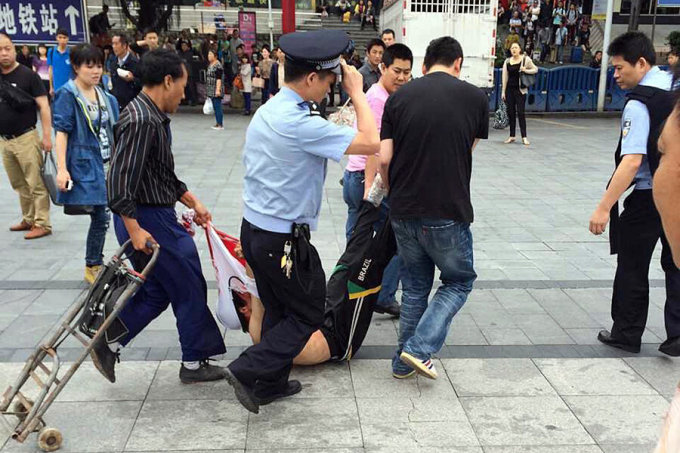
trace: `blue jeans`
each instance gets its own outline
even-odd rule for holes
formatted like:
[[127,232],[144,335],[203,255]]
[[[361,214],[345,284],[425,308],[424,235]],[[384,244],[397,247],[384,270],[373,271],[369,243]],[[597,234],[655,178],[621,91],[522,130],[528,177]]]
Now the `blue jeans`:
[[[363,199],[364,191],[364,172],[353,172],[345,171],[343,178],[343,197],[348,207],[348,216],[346,224],[346,237],[348,241],[357,222],[359,213]],[[382,288],[378,296],[377,305],[385,307],[391,305],[395,300],[395,295],[399,285],[400,277],[403,272],[403,262],[397,254],[390,262],[384,271],[382,283]],[[379,222],[375,227],[376,229],[380,228],[387,218],[389,210],[387,203],[383,202],[381,209],[381,218]]]
[[[392,220],[399,253],[405,264],[405,270],[402,276],[403,288],[398,349],[393,360],[393,372],[404,375],[411,369],[398,358],[403,351],[424,361],[441,349],[454,316],[465,303],[477,276],[473,268],[473,242],[469,224],[446,219],[415,218],[403,220]],[[428,305],[428,298],[433,285],[435,266],[441,271],[441,285]]]
[[213,105],[216,122],[217,125],[222,126],[223,124],[222,98],[220,97],[211,97],[212,105]]
[[94,210],[90,215],[91,220],[86,243],[86,266],[103,265],[103,250],[110,219],[108,207],[105,205],[96,205]]
[[251,111],[251,93],[249,92],[243,92],[245,104],[244,111],[246,113],[250,113]]

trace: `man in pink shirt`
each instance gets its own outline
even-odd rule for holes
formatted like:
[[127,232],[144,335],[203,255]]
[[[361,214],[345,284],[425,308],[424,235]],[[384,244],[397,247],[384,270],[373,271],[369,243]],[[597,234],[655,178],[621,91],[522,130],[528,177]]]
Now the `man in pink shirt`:
[[[413,61],[413,56],[411,50],[403,44],[394,44],[385,50],[379,68],[381,72],[381,78],[366,93],[367,99],[380,132],[384,107],[388,97],[403,85],[410,80]],[[378,156],[350,156],[343,178],[343,197],[348,206],[348,216],[346,224],[346,235],[348,240],[357,221],[362,202],[372,184],[378,169]],[[396,256],[385,269],[381,290],[375,309],[376,313],[386,313],[398,317],[400,313],[400,307],[395,298],[396,291],[399,283],[402,264],[400,257]],[[382,210],[383,214],[381,223],[388,217],[388,204],[383,202]]]

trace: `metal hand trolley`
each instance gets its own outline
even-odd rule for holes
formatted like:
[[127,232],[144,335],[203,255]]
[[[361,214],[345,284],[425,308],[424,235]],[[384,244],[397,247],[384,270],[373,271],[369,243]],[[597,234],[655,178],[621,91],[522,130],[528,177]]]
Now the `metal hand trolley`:
[[[104,335],[107,342],[113,342],[108,331],[129,300],[143,284],[155,265],[159,251],[159,246],[155,244],[151,245],[153,252],[148,262],[140,274],[124,261],[131,256],[127,251],[132,250],[132,244],[129,239],[117,251],[109,262],[103,266],[99,275],[85,297],[79,297],[70,308],[66,316],[60,322],[55,333],[45,342],[39,345],[28,359],[18,378],[3,394],[0,410],[4,423],[12,432],[11,438],[22,443],[33,432],[38,432],[38,446],[44,451],[51,452],[60,448],[64,437],[59,430],[47,426],[43,418],[46,412],[80,366],[87,358],[97,341]],[[57,349],[68,336],[74,336],[86,348],[63,376],[58,378],[61,364]],[[38,384],[39,392],[35,400],[30,400],[21,390],[30,377]],[[18,418],[18,423],[13,427],[5,415],[12,415]],[[43,370],[45,376],[38,376],[37,369]],[[51,360],[51,368],[45,360],[48,356]]]

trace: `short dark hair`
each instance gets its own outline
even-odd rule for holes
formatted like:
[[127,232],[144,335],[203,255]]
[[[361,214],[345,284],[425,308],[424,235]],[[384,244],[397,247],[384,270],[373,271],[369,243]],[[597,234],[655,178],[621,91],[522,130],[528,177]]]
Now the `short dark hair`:
[[3,31],[0,31],[0,37],[4,37],[7,38],[13,45],[13,41],[10,35],[7,33]]
[[109,6],[107,4],[103,4],[102,8],[104,12],[107,12],[109,10]]
[[144,86],[155,86],[161,84],[168,74],[174,79],[182,78],[184,64],[183,60],[172,50],[160,48],[145,53],[141,60],[139,67],[140,77],[141,81]]
[[381,33],[381,37],[386,34],[392,34],[393,38],[396,38],[396,35],[394,30],[389,28],[385,28]]
[[680,47],[672,47],[669,52],[669,55],[672,55],[680,57]]
[[644,58],[650,65],[656,64],[656,56],[653,44],[649,38],[641,32],[635,31],[631,31],[623,34],[614,39],[610,44],[608,48],[608,54],[613,57],[614,56],[622,57],[627,62],[634,66],[640,58]]
[[71,65],[74,70],[84,64],[104,64],[104,59],[102,51],[97,47],[91,44],[80,44],[70,51],[70,59]]
[[373,47],[378,46],[382,47],[384,51],[385,48],[386,50],[386,46],[385,44],[382,40],[378,38],[373,38],[375,39],[372,39],[367,43],[366,50],[367,53],[370,53]]
[[310,74],[314,72],[318,73],[320,78],[325,78],[329,75],[334,74],[329,70],[317,70],[311,66],[307,66],[294,63],[287,59],[286,58],[284,65],[284,79],[285,83],[290,83],[298,81],[306,77]]
[[425,67],[428,69],[437,64],[440,64],[449,67],[453,65],[457,59],[461,58],[461,65],[462,67],[463,50],[459,42],[451,36],[445,36],[431,41],[428,45],[424,59]]
[[147,27],[149,28],[144,29],[143,34],[144,38],[147,34],[151,33],[154,33],[158,35],[158,33],[156,29],[152,27]]
[[236,49],[237,50],[240,48],[246,49],[245,48],[244,44],[241,44],[237,46]]
[[112,38],[115,37],[119,37],[120,43],[129,46],[130,40],[127,34],[123,32],[116,32],[112,34]]
[[382,61],[386,68],[393,64],[395,59],[408,60],[413,66],[413,56],[412,52],[408,46],[398,43],[396,43],[391,46],[386,48],[383,55]]
[[57,31],[55,36],[63,35],[64,36],[69,37],[69,35],[68,31],[64,28],[59,28]]

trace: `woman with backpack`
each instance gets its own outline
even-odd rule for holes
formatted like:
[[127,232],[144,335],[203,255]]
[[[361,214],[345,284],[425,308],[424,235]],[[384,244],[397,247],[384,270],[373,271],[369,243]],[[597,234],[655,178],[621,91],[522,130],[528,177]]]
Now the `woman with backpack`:
[[503,142],[507,144],[515,142],[516,123],[518,118],[522,137],[522,143],[527,147],[530,143],[527,137],[525,109],[526,95],[528,91],[528,87],[522,84],[522,74],[534,75],[538,72],[538,68],[534,64],[531,58],[526,57],[522,52],[520,45],[517,43],[513,43],[510,48],[511,56],[505,60],[502,70],[502,100],[507,103],[510,129],[510,137]]

